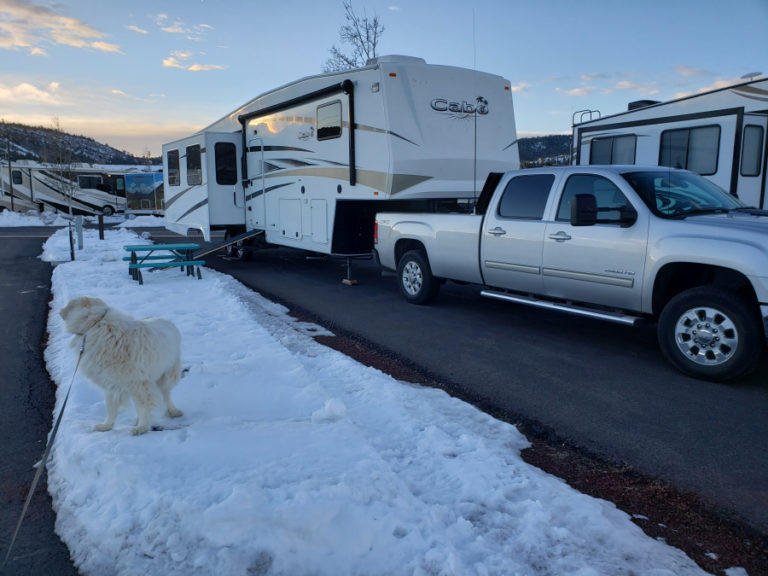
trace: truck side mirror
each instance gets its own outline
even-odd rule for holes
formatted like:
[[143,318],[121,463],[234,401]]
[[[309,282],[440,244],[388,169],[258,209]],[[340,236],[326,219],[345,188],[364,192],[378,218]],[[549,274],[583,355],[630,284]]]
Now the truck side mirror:
[[591,226],[595,224],[597,220],[597,205],[595,196],[591,194],[575,194],[571,200],[571,215],[570,222],[572,226]]
[[620,219],[621,227],[630,227],[637,221],[638,215],[637,211],[630,205],[628,204],[621,207],[620,214]]

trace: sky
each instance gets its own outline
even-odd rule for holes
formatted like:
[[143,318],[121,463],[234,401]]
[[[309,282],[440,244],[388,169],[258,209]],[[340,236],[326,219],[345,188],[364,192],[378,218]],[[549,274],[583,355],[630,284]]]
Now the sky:
[[[608,502],[581,494],[561,480],[524,462],[519,452],[530,444],[515,428],[438,389],[402,382],[316,342],[312,335],[330,335],[323,328],[294,319],[287,309],[260,296],[228,276],[203,267],[201,280],[172,269],[145,273],[143,286],[129,278],[123,245],[150,242],[125,226],[162,226],[161,218],[141,217],[106,231],[101,241],[96,230],[87,228],[71,262],[68,229],[60,229],[41,246],[41,259],[57,263],[51,278],[52,297],[44,362],[57,388],[57,414],[71,382],[72,390],[51,455],[47,476],[59,533],[82,576],[285,574],[342,576],[356,574],[472,575],[702,576],[706,573],[681,551],[644,534],[631,516]],[[135,419],[133,408],[124,408],[110,432],[92,430],[105,416],[104,394],[76,370],[78,338],[73,345],[58,312],[71,298],[90,295],[138,318],[160,316],[175,322],[182,335],[182,365],[189,370],[173,391],[173,401],[185,414],[173,420],[156,411],[153,430],[139,437],[129,434]],[[53,214],[27,216],[7,211],[0,215],[0,226],[34,225]],[[728,567],[727,576],[748,576],[743,567]],[[715,560],[720,550],[702,551]]]
[[[50,127],[57,123],[63,131],[84,135],[138,155],[159,155],[162,144],[194,133],[258,95],[300,78],[320,73],[333,44],[345,49],[337,34],[344,21],[343,0],[163,0],[120,2],[97,0],[0,0],[0,120]],[[432,64],[456,65],[501,75],[511,81],[519,136],[570,132],[574,113],[587,109],[606,115],[625,111],[628,102],[641,99],[666,100],[739,81],[743,75],[768,72],[768,0],[494,0],[352,0],[357,15],[378,16],[385,28],[377,53],[417,56]]]

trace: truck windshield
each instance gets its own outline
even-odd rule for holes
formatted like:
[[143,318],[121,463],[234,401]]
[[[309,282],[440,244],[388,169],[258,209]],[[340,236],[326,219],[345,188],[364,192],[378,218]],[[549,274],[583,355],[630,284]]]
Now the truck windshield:
[[746,207],[742,202],[710,181],[694,173],[681,171],[662,172],[658,171],[639,171],[622,173],[623,178],[628,182],[652,211],[661,217],[672,218],[684,218],[695,214],[725,212]]

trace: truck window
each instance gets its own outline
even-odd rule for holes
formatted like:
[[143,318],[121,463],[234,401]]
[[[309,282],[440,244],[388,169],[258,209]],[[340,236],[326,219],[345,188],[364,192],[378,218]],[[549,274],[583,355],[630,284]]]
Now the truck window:
[[720,135],[720,126],[714,125],[699,127],[664,131],[661,135],[661,140],[659,165],[687,169],[702,175],[711,175],[717,173]]
[[237,181],[237,161],[235,144],[226,142],[217,142],[214,147],[216,175],[216,183],[220,185],[234,185]]
[[198,185],[202,184],[202,169],[200,144],[186,147],[187,180],[187,185]]
[[565,186],[558,209],[557,216],[557,221],[570,221],[571,215],[571,199],[577,194],[592,194],[596,199],[598,214],[598,224],[621,223],[621,210],[631,205],[621,191],[612,182],[601,176],[589,174],[578,174],[570,177]]
[[167,154],[168,182],[169,186],[180,186],[180,175],[179,154],[179,150],[169,150]]
[[335,101],[324,105],[318,106],[316,114],[317,134],[317,141],[326,140],[340,137],[342,133],[342,121],[341,117],[342,111],[341,101]]
[[498,215],[503,218],[530,219],[542,219],[547,201],[555,176],[551,174],[537,174],[513,177],[506,186],[498,205]]

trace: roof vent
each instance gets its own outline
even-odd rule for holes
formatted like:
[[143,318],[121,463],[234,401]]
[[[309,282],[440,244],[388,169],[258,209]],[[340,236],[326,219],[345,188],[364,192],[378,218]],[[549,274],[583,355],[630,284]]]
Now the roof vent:
[[631,111],[661,103],[660,101],[653,100],[644,100],[639,100],[628,103],[628,111]]
[[401,55],[387,55],[369,59],[366,63],[367,66],[374,66],[383,63],[390,63],[394,62],[403,63],[419,63],[424,64],[426,63],[424,59],[416,57]]

